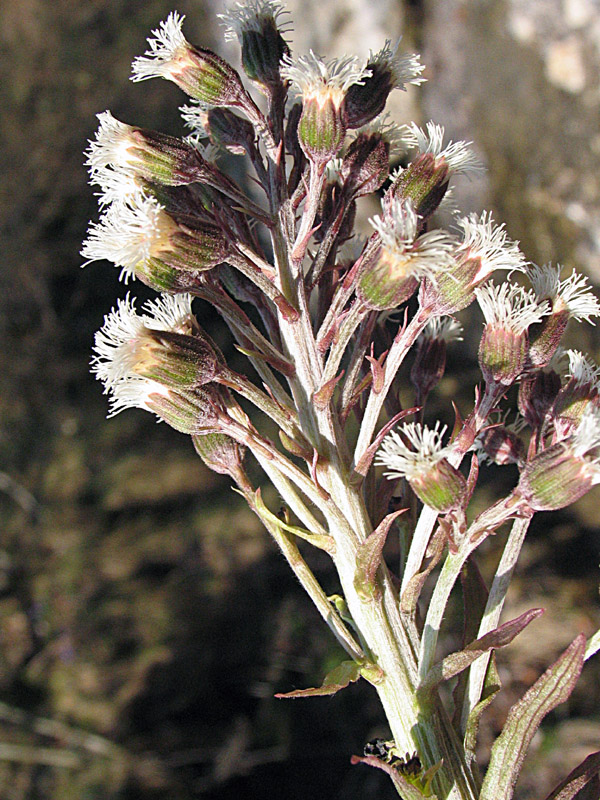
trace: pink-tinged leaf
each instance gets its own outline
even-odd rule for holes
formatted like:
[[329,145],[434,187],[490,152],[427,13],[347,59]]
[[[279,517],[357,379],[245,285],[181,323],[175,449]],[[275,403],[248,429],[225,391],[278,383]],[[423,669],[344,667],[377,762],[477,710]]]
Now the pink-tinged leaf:
[[337,376],[331,379],[321,386],[313,395],[313,403],[320,409],[325,409],[331,400],[337,384],[344,375],[344,369]]
[[418,411],[418,407],[414,407],[402,411],[395,415],[382,427],[371,444],[364,453],[354,468],[354,472],[362,477],[366,476],[375,455],[383,439],[387,434],[399,421],[412,414]]
[[341,663],[328,673],[324,679],[323,684],[319,687],[297,690],[287,693],[281,693],[275,694],[275,698],[285,698],[294,699],[306,697],[333,695],[350,684],[357,681],[361,676],[361,665],[353,661],[348,660]]
[[583,664],[586,642],[585,636],[581,633],[559,658],[536,682],[511,709],[502,732],[492,747],[490,763],[481,789],[480,800],[510,800],[528,747],[544,717],[557,706],[569,697],[579,677]]
[[373,600],[380,596],[381,591],[376,580],[376,573],[381,563],[382,557],[382,551],[390,528],[395,519],[408,509],[401,509],[387,515],[378,526],[359,547],[356,558],[356,568],[354,580],[354,587],[360,597],[366,601]]
[[529,610],[517,618],[507,622],[474,641],[461,651],[450,654],[431,668],[420,688],[425,691],[429,691],[442,682],[448,680],[469,667],[479,657],[490,650],[500,648],[510,644],[517,635],[531,622],[542,614],[545,610],[537,608]]
[[[578,793],[585,787],[589,787],[591,793],[584,796],[590,800],[600,797],[600,752],[595,752],[589,756],[579,765],[549,794],[545,800],[580,800],[584,800],[583,796]],[[596,787],[590,786],[592,782],[596,784]]]
[[[379,769],[387,773],[390,777],[399,794],[403,800],[423,800],[424,795],[422,791],[412,784],[396,769],[391,765],[380,759],[375,756],[359,756],[353,755],[351,758],[351,764],[357,764],[362,763]],[[427,800],[437,800],[437,795],[429,794]]]

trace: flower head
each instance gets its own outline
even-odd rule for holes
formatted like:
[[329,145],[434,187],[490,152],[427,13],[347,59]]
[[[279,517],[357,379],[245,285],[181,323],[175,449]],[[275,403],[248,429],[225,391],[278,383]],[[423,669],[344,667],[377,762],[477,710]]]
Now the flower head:
[[382,216],[373,217],[370,222],[378,235],[379,247],[371,249],[371,257],[365,258],[359,279],[358,293],[361,298],[369,307],[383,310],[395,307],[406,300],[413,294],[422,276],[431,276],[452,264],[455,242],[445,231],[435,230],[419,235],[420,220],[410,200],[395,200]]
[[149,352],[153,340],[150,331],[169,331],[173,333],[190,334],[193,328],[193,319],[191,309],[191,298],[190,294],[164,295],[153,301],[149,301],[144,305],[145,314],[137,315],[135,301],[128,294],[124,300],[119,300],[116,308],[105,316],[103,327],[96,333],[92,371],[105,387],[105,393],[109,392],[120,382],[140,374],[149,358]]
[[496,270],[525,271],[528,263],[519,248],[519,243],[510,239],[505,231],[504,224],[495,225],[490,212],[484,212],[479,216],[474,213],[467,217],[462,218],[457,222],[463,233],[463,238],[458,250],[458,254],[463,262],[476,262],[477,270],[473,276],[472,283],[477,285],[483,282]]
[[190,224],[180,225],[154,197],[138,191],[125,200],[111,204],[97,223],[92,223],[80,254],[89,261],[107,259],[122,268],[121,277],[126,283],[135,275],[160,290],[173,288],[175,271],[195,271],[208,269],[223,261],[227,250],[227,245],[221,232],[216,226],[198,223],[193,228]]
[[458,243],[455,255],[454,267],[446,271],[439,271],[435,277],[435,281],[428,281],[424,291],[423,304],[430,305],[440,314],[452,314],[468,306],[475,298],[475,289],[489,277],[495,270],[524,271],[527,263],[518,247],[518,243],[509,239],[503,225],[495,226],[490,213],[485,212],[480,216],[473,214],[458,221],[459,226],[463,231],[462,241]]
[[274,0],[246,0],[246,2],[237,2],[224,13],[216,15],[225,27],[225,40],[230,41],[237,38],[242,44],[244,34],[249,31],[260,33],[264,30],[265,26],[274,23],[281,33],[289,32],[292,23],[285,17],[289,17],[289,13],[282,4]]
[[284,56],[281,77],[291,82],[298,94],[302,96],[302,108],[297,130],[298,140],[303,151],[308,159],[324,168],[325,164],[338,154],[343,145],[347,127],[343,105],[348,87],[361,82],[371,73],[362,66],[356,57],[348,57],[342,60],[334,59],[326,61],[318,56],[311,50],[307,55],[301,56],[294,61],[288,56]]
[[210,50],[195,47],[188,42],[182,32],[182,25],[185,18],[176,12],[171,12],[165,21],[161,21],[158,28],[152,32],[154,38],[148,38],[149,48],[144,55],[136,58],[133,63],[131,80],[135,82],[157,77],[161,77],[172,81],[190,96],[207,104],[216,106],[245,105],[249,100],[237,73],[229,64]]
[[154,77],[162,77],[172,80],[187,61],[191,47],[182,32],[182,26],[185,16],[180,16],[176,11],[170,13],[166,20],[160,22],[159,27],[151,32],[155,38],[148,38],[149,49],[144,55],[136,58],[132,65],[132,81],[139,81]]
[[114,203],[106,210],[97,223],[92,223],[80,254],[88,261],[107,259],[122,268],[121,277],[125,283],[135,275],[138,265],[147,261],[152,257],[162,256],[167,250],[172,250],[170,239],[171,235],[177,232],[177,225],[166,213],[164,207],[153,197],[139,191],[125,201]]
[[435,159],[436,163],[445,162],[451,173],[458,174],[462,173],[469,174],[484,172],[484,167],[470,148],[471,142],[460,141],[454,142],[450,141],[445,147],[443,146],[444,130],[442,126],[429,121],[426,126],[426,131],[419,127],[414,122],[407,126],[406,140],[410,146],[418,149],[421,155],[431,154]]
[[[449,453],[449,447],[441,445],[446,427],[441,428],[438,420],[433,430],[418,423],[408,423],[403,425],[399,432],[393,431],[386,436],[376,457],[375,463],[387,467],[386,477],[393,479],[405,477],[409,482],[414,492],[423,502],[441,513],[445,513],[460,506],[466,496],[466,480],[445,458]],[[408,440],[412,448],[405,444],[404,439]]]
[[573,270],[570,276],[564,280],[560,279],[561,265],[556,265],[547,264],[543,266],[532,265],[528,273],[535,293],[541,299],[548,299],[552,305],[552,313],[556,313],[564,310],[568,311],[569,316],[579,321],[584,320],[593,324],[591,317],[600,316],[600,304],[589,288],[587,278]]
[[487,326],[504,329],[520,335],[532,325],[540,321],[549,311],[549,305],[546,300],[540,302],[533,292],[527,291],[520,286],[507,282],[498,285],[488,283],[474,290],[485,319]]
[[154,182],[166,185],[181,185],[199,181],[206,178],[203,160],[198,149],[188,142],[179,138],[151,131],[147,131],[121,122],[113,117],[109,110],[98,115],[100,125],[94,141],[90,141],[87,157],[92,182],[105,183],[105,174],[109,172],[125,175],[144,181]]
[[[392,431],[385,437],[376,457],[375,464],[386,467],[385,476],[393,479],[406,477],[408,479],[418,476],[432,468],[449,454],[449,448],[441,443],[448,426],[440,427],[439,420],[433,429],[429,428],[418,423],[406,423],[401,427],[400,432]],[[408,440],[412,448],[405,443],[404,439]]]
[[555,443],[539,453],[526,463],[522,470],[517,491],[527,502],[532,510],[538,511],[559,509],[568,506],[586,494],[592,487],[600,482],[600,413],[597,408],[588,407],[582,414],[578,423],[569,436]]
[[551,311],[537,332],[530,346],[530,360],[533,366],[543,366],[550,361],[559,345],[570,318],[585,320],[593,324],[591,317],[600,315],[600,304],[588,287],[586,278],[574,271],[566,280],[560,281],[560,265],[553,266],[549,264],[542,267],[533,266],[529,273],[534,291],[539,298],[547,300],[551,307]]
[[532,291],[525,291],[522,287],[507,282],[497,286],[490,283],[476,289],[475,292],[486,321],[479,349],[479,363],[486,381],[510,386],[524,371],[526,364],[528,344],[528,328],[542,319],[549,311],[548,301],[539,302]]
[[370,71],[360,64],[358,57],[350,56],[343,59],[335,59],[325,60],[310,50],[308,54],[298,57],[295,61],[288,57],[284,58],[284,65],[281,71],[283,78],[289,80],[297,92],[301,96],[304,103],[314,101],[321,107],[330,102],[339,109],[350,86],[354,84],[361,83],[370,75]]
[[186,412],[197,406],[198,392],[205,385],[213,382],[222,372],[219,358],[205,337],[201,335],[191,312],[191,295],[167,295],[145,304],[142,316],[136,313],[134,300],[127,296],[105,319],[103,327],[96,333],[92,371],[104,383],[105,393],[111,393],[111,416],[128,407],[140,407],[157,412],[156,405],[150,406],[150,397],[157,403],[157,395],[168,409],[173,404]]

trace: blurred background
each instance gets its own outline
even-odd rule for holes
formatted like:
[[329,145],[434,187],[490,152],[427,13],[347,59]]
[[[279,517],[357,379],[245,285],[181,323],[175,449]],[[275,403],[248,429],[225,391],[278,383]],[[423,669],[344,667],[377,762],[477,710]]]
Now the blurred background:
[[[174,8],[167,0],[24,0],[0,3],[1,258],[0,263],[0,796],[9,800],[255,798],[277,797],[346,800],[396,797],[384,776],[348,762],[370,737],[388,735],[374,692],[358,683],[333,698],[292,702],[272,699],[275,692],[314,685],[341,655],[262,529],[222,478],[204,469],[187,439],[139,410],[106,421],[107,401],[87,370],[94,332],[125,289],[112,265],[96,262],[81,270],[80,243],[97,211],[81,155],[97,126],[96,114],[108,108],[123,121],[176,134],[184,132],[176,109],[186,100],[175,86],[159,80],[135,85],[128,80],[131,60],[145,50],[148,33]],[[457,184],[457,204],[465,211],[491,208],[533,262],[555,261],[584,271],[596,285],[600,280],[600,2],[594,0],[295,0],[286,4],[296,22],[289,38],[297,54],[311,47],[323,55],[366,54],[403,34],[402,49],[421,52],[428,83],[392,97],[396,120],[440,121],[451,139],[470,139],[489,171],[482,179]],[[579,631],[591,635],[600,623],[598,493],[597,489],[568,511],[539,517],[532,528],[506,612],[507,619],[534,605],[548,612],[498,657],[505,690],[487,712],[482,732],[482,762],[511,705]],[[578,689],[549,719],[533,743],[517,797],[539,798],[600,743],[600,658],[588,662]],[[224,42],[215,18],[222,3],[180,0],[187,38],[237,60],[234,46]],[[581,325],[571,333],[569,345],[598,354],[595,329]],[[462,362],[460,378],[449,373],[441,389],[447,400],[457,395],[475,366]],[[227,334],[207,308],[197,307],[205,324],[229,353]],[[482,548],[482,571],[492,575],[502,535]],[[338,589],[325,557],[310,560],[328,592]],[[482,503],[515,479],[490,472]],[[443,645],[449,650],[457,644],[449,632]],[[140,300],[150,295],[143,287],[133,287]]]

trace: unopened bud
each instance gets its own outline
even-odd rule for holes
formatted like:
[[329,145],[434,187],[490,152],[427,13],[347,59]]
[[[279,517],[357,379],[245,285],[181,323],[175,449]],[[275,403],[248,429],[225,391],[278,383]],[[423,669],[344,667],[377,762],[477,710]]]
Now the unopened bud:
[[227,150],[236,155],[242,155],[249,152],[256,137],[254,129],[251,123],[228,109],[218,108],[208,110],[206,121],[206,131],[214,144]]
[[208,468],[218,473],[234,477],[238,474],[243,462],[245,448],[230,437],[221,433],[214,433],[203,435],[193,435],[192,440],[195,450]]
[[278,23],[278,19],[286,13],[280,4],[271,0],[252,0],[243,4],[238,3],[237,7],[229,9],[226,13],[218,15],[227,28],[225,36],[226,40],[239,39],[242,51],[242,63],[244,70],[250,79],[265,87],[272,88],[280,84],[279,66],[283,57],[289,54],[289,48],[282,34],[284,30]]
[[518,404],[519,412],[533,430],[539,430],[552,406],[561,387],[560,375],[553,370],[540,370],[524,375],[519,383]]
[[417,341],[416,355],[410,373],[411,380],[417,391],[417,404],[421,405],[422,401],[440,381],[444,373],[446,365],[447,342],[460,337],[461,326],[452,317],[443,318],[435,317],[427,326]]
[[360,133],[348,147],[342,161],[340,172],[340,176],[344,182],[344,189],[347,196],[354,198],[375,192],[383,185],[389,174],[390,143],[383,134],[375,132]]
[[371,74],[362,84],[355,84],[348,88],[345,104],[348,128],[359,128],[375,119],[384,109],[388,98],[393,89],[398,88],[404,90],[407,84],[421,84],[425,79],[420,76],[425,67],[420,64],[418,55],[408,55],[396,56],[399,42],[393,48],[390,40],[386,40],[383,48],[376,54],[370,53],[366,66]]
[[484,456],[487,461],[501,466],[520,462],[524,455],[524,444],[518,433],[517,426],[509,426],[505,424],[489,426],[477,437],[476,444],[478,453]]

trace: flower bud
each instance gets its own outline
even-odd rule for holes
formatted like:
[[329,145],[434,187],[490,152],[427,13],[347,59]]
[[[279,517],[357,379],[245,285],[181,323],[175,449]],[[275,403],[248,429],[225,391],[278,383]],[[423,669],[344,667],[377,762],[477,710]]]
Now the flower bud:
[[584,414],[575,433],[534,456],[523,468],[517,490],[534,511],[550,511],[566,507],[587,493],[592,487],[600,481],[600,417],[597,410],[588,409]]
[[524,421],[520,419],[520,423],[510,425],[506,424],[492,425],[483,430],[476,439],[475,448],[479,456],[492,464],[503,466],[514,463],[519,463],[523,458],[525,449],[523,441],[518,434],[524,427]]
[[461,219],[458,224],[463,230],[463,240],[457,246],[453,265],[446,269],[437,271],[434,280],[425,279],[422,289],[421,305],[433,309],[436,315],[450,315],[468,306],[475,298],[475,289],[489,277],[495,270],[524,271],[527,263],[516,242],[511,241],[507,236],[503,225],[495,226],[490,214],[483,213],[480,218],[475,214]]
[[390,479],[406,478],[415,493],[423,503],[440,513],[446,513],[462,506],[467,494],[467,485],[464,476],[447,461],[446,456],[449,452],[448,447],[442,447],[441,441],[447,427],[439,430],[439,421],[433,430],[416,423],[409,423],[402,426],[401,432],[415,449],[411,451],[397,431],[393,431],[385,437],[376,458],[375,465],[383,465],[389,469],[383,474]]
[[135,59],[132,65],[132,80],[137,82],[155,77],[162,77],[174,82],[192,98],[212,106],[237,106],[246,107],[250,99],[247,94],[236,71],[224,60],[210,50],[194,47],[183,37],[182,26],[185,17],[180,17],[177,12],[173,12],[152,33],[156,38],[148,40],[150,47],[143,56]]
[[374,131],[359,132],[359,133],[352,143],[348,146],[340,168],[340,176],[344,182],[344,189],[346,196],[355,198],[375,192],[383,185],[389,174],[390,144],[384,134]]
[[284,29],[278,25],[278,18],[287,13],[280,4],[271,0],[252,0],[243,4],[237,2],[237,7],[229,9],[226,13],[218,15],[227,28],[225,35],[226,40],[239,39],[242,51],[242,65],[248,77],[262,86],[272,89],[281,83],[279,68],[282,58],[290,53],[288,45],[282,35]]
[[294,62],[288,57],[284,58],[281,73],[284,79],[290,80],[302,97],[302,110],[298,125],[298,139],[301,147],[307,158],[322,167],[339,153],[343,145],[346,132],[345,112],[343,106],[344,98],[349,87],[362,81],[370,72],[360,67],[357,58],[347,58],[341,61],[334,59],[326,62],[310,51],[308,55],[302,56]]
[[399,42],[392,48],[390,40],[386,40],[383,48],[376,54],[370,53],[366,66],[370,73],[361,84],[355,84],[349,87],[345,101],[347,124],[349,128],[359,128],[375,119],[384,109],[391,91],[396,88],[406,90],[406,84],[418,85],[426,80],[420,76],[425,67],[419,63],[419,55],[404,55],[396,57]]
[[522,287],[507,282],[497,287],[491,284],[478,288],[475,292],[486,321],[479,348],[479,362],[485,382],[511,386],[523,372],[525,367],[528,345],[527,329],[530,325],[540,321],[549,308],[547,302],[539,304],[533,293],[525,291]]
[[256,137],[252,124],[228,109],[216,108],[208,110],[206,121],[206,130],[212,143],[223,148],[235,155],[242,155],[249,152]]
[[447,344],[451,340],[460,338],[461,327],[457,321],[451,317],[443,318],[436,317],[429,322],[421,335],[417,339],[416,355],[410,373],[411,380],[417,391],[417,405],[422,405],[423,400],[440,381],[445,371]]
[[523,376],[519,384],[518,403],[519,412],[534,431],[540,429],[561,387],[560,375],[552,369],[546,370],[540,369]]
[[195,450],[208,468],[218,473],[234,477],[238,474],[243,462],[245,448],[230,437],[221,433],[214,433],[203,435],[193,435],[192,440]]

